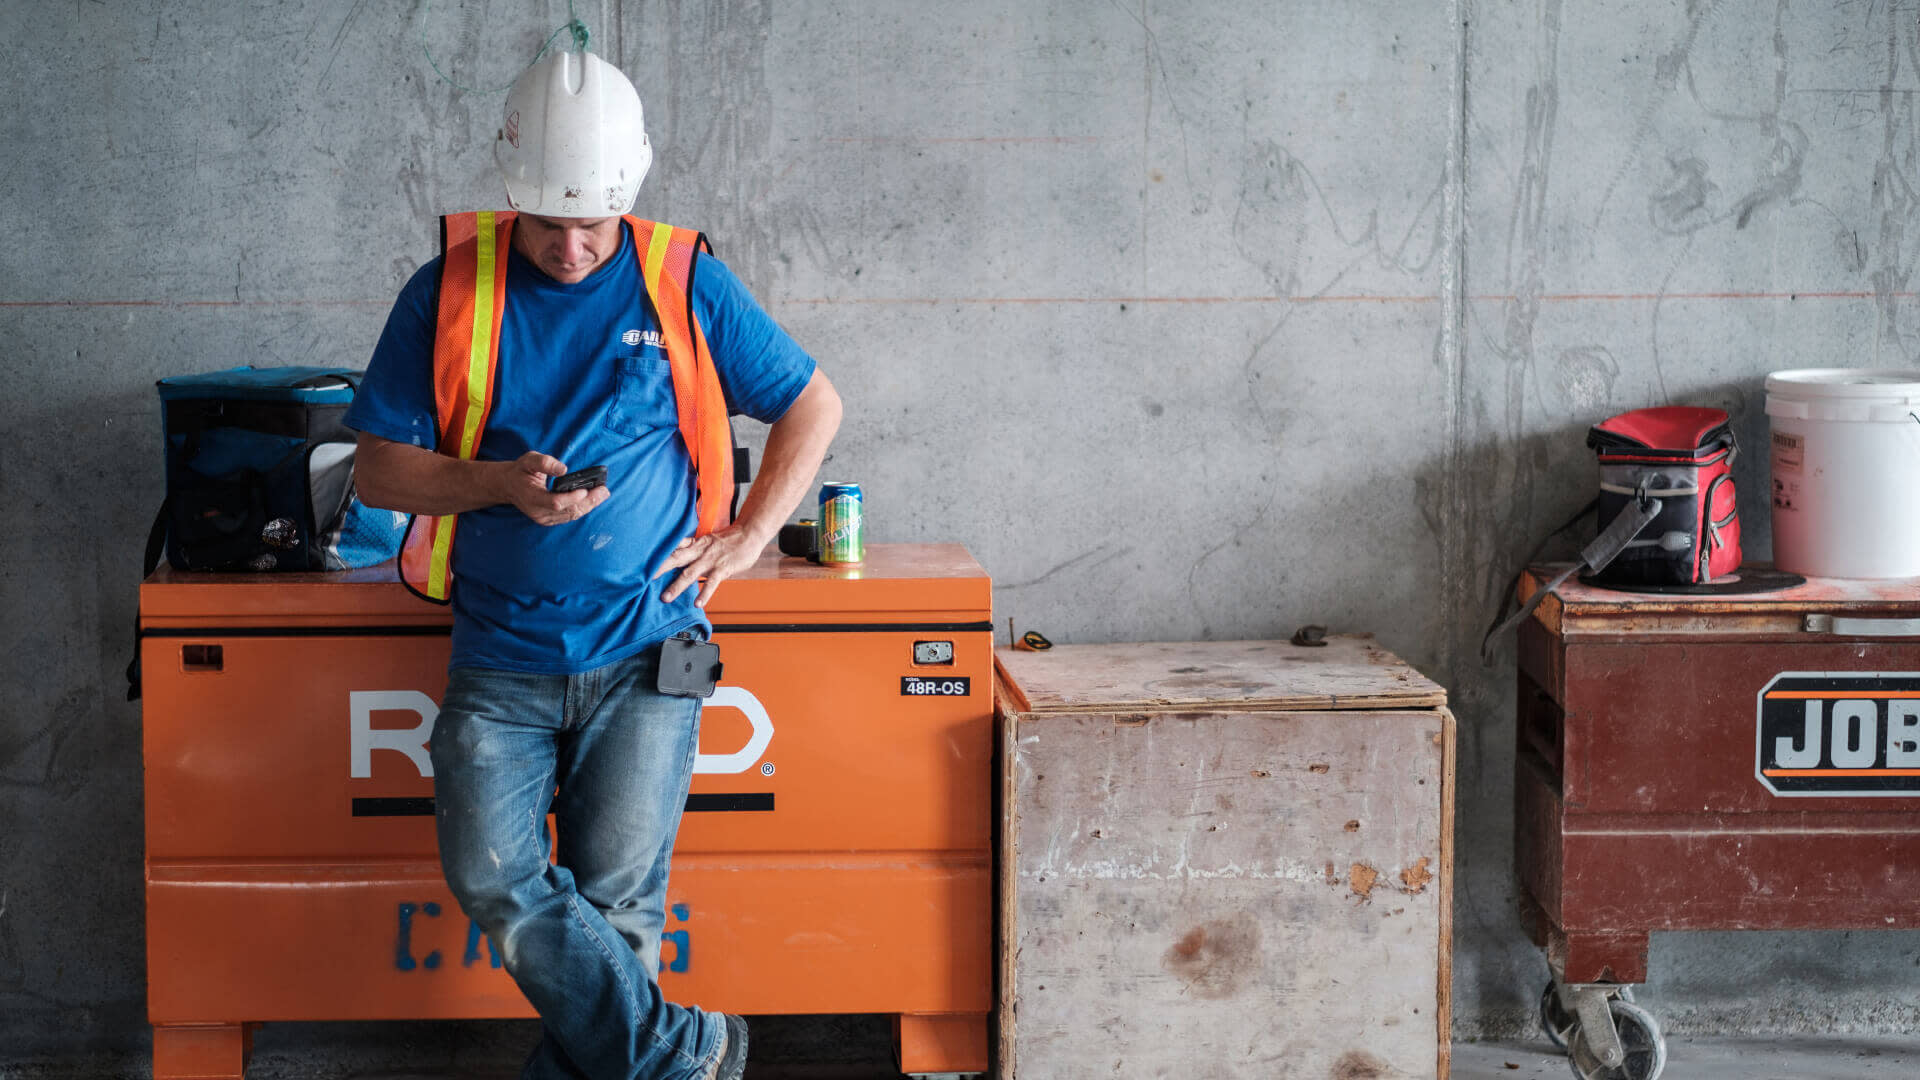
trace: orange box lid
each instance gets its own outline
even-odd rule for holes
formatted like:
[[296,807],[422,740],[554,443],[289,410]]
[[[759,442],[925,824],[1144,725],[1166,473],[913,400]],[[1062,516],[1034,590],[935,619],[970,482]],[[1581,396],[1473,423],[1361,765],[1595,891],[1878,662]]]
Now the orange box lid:
[[[866,562],[857,566],[820,566],[767,550],[750,570],[723,583],[707,609],[715,624],[873,624],[916,623],[991,624],[991,579],[961,544],[868,544]],[[389,626],[433,626],[450,624],[450,609],[416,598],[400,584],[392,562],[365,569],[322,573],[216,573],[180,571],[164,565],[141,585],[140,606],[142,628],[322,626],[346,623]]]

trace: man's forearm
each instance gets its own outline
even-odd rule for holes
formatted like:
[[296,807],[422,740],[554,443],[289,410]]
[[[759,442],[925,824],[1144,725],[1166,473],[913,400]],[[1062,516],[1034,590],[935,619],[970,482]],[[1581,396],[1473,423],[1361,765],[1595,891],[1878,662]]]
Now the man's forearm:
[[503,490],[508,471],[514,469],[514,463],[465,461],[419,447],[362,433],[358,438],[355,461],[355,480],[358,496],[370,506],[422,515],[447,515],[483,508],[509,501]]
[[758,549],[771,541],[809,489],[841,420],[841,399],[825,376],[818,371],[784,416],[770,427],[761,467],[750,488],[733,528],[745,531]]

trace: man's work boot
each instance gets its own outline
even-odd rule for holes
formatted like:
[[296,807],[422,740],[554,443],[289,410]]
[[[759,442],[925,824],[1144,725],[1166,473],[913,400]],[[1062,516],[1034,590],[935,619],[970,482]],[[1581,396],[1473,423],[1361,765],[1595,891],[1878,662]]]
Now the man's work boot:
[[731,1014],[721,1014],[723,1025],[721,1054],[714,1069],[707,1074],[707,1080],[741,1080],[744,1074],[748,1048],[748,1031],[746,1023],[742,1017]]

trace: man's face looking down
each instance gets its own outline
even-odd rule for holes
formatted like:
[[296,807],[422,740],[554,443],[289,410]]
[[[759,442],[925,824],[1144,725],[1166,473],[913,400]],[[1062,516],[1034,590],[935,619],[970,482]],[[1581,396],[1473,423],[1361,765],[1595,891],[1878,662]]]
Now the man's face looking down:
[[617,217],[589,219],[543,217],[524,213],[518,216],[513,233],[513,243],[516,249],[549,277],[562,284],[573,284],[582,281],[605,262],[618,248],[621,238],[621,219]]

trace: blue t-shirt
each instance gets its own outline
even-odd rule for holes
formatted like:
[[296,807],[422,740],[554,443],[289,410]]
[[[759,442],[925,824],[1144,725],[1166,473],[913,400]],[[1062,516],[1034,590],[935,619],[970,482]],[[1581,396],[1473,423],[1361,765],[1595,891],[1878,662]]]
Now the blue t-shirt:
[[[613,662],[689,627],[710,627],[691,587],[668,605],[659,596],[680,571],[651,578],[666,556],[696,528],[694,479],[678,422],[668,361],[641,277],[630,231],[623,223],[621,250],[586,279],[570,286],[556,282],[516,252],[510,255],[494,398],[476,457],[484,461],[514,460],[529,450],[553,455],[570,469],[606,465],[609,498],[581,519],[555,526],[538,525],[510,503],[460,514],[454,545],[452,665],[557,674],[579,673]],[[697,257],[691,299],[731,409],[763,422],[779,420],[810,380],[815,363],[757,304],[739,280],[715,257]],[[434,449],[433,345],[440,259],[416,271],[396,301],[345,423],[354,430]]]

